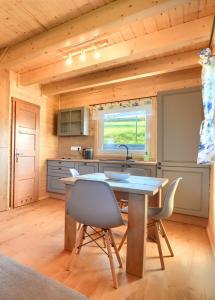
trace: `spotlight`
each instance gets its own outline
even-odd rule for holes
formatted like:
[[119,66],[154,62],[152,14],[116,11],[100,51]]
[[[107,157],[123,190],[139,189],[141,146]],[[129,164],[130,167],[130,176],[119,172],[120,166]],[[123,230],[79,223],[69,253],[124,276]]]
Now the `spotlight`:
[[85,62],[87,58],[86,55],[85,51],[83,50],[80,55],[79,59],[81,62]]
[[93,56],[95,60],[97,60],[101,57],[101,53],[96,49],[95,48]]
[[66,58],[66,63],[67,65],[71,65],[73,62],[72,56],[71,53],[69,53],[67,59]]

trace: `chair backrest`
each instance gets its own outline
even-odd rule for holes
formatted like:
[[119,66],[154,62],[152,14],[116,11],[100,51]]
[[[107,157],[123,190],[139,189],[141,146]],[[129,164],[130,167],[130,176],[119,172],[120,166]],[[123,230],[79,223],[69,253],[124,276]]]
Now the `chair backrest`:
[[76,169],[70,168],[69,171],[72,177],[75,177],[80,175],[78,171]]
[[167,190],[166,193],[164,200],[162,209],[159,214],[158,214],[154,217],[157,219],[165,219],[171,216],[173,212],[174,206],[174,199],[176,190],[180,181],[181,179],[182,181],[182,177],[180,177],[172,181]]
[[138,168],[134,168],[130,167],[132,168],[127,168],[123,171],[126,173],[130,173],[130,175],[137,176],[144,176],[145,174],[145,170],[143,169]]
[[81,179],[77,179],[72,189],[72,193],[68,205],[68,213],[75,219],[80,223],[83,224],[100,228],[111,228],[119,226],[123,224],[123,222],[117,202],[115,196],[113,192],[107,183],[99,181]]

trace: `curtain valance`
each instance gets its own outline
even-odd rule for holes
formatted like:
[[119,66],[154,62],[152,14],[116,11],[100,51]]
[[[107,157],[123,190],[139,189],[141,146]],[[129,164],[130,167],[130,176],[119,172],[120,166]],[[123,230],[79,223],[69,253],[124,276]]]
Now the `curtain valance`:
[[130,111],[132,107],[132,111],[142,111],[144,110],[146,114],[150,115],[152,112],[152,97],[149,98],[144,98],[134,99],[123,101],[119,101],[93,105],[91,108],[92,110],[92,118],[93,120],[97,120],[103,118],[104,114],[112,113],[116,113]]

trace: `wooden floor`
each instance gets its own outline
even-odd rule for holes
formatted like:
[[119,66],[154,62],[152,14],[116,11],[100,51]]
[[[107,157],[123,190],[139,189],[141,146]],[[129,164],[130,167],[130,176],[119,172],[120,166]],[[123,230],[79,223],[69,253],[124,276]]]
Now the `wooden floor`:
[[[120,288],[117,290],[113,289],[108,259],[98,248],[92,245],[84,247],[80,255],[76,258],[71,269],[70,264],[70,253],[63,252],[64,214],[64,201],[48,199],[17,209],[6,212],[0,213],[0,252],[5,254],[26,265],[63,283],[67,286],[78,290],[92,299],[125,300],[173,300],[205,299],[215,300],[215,264],[205,230],[199,227],[171,222],[165,223],[175,254],[175,258],[165,258],[166,270],[161,272],[156,245],[152,243],[147,243],[147,260],[146,273],[144,279],[137,279],[125,273],[125,245],[121,252],[124,264],[123,270],[117,269]],[[122,235],[124,228],[114,230],[118,243]],[[168,255],[167,249],[163,243],[164,254]]]

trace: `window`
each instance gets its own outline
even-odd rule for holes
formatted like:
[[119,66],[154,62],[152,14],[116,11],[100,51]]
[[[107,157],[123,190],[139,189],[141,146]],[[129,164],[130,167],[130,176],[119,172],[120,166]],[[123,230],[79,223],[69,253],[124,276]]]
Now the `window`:
[[150,114],[148,114],[146,110],[140,108],[136,110],[132,107],[123,111],[122,109],[117,111],[105,113],[104,111],[102,118],[99,121],[99,152],[104,153],[115,153],[123,151],[119,147],[120,144],[124,144],[128,145],[129,149],[132,153],[136,153],[149,154],[150,138]]

